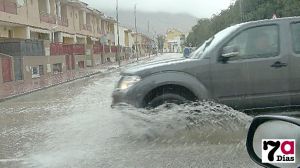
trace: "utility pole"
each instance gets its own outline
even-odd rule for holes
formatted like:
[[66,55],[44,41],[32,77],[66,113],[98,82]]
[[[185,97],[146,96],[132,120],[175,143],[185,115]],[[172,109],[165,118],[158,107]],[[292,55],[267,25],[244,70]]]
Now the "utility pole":
[[245,21],[243,19],[243,6],[242,2],[243,4],[242,0],[239,0],[240,6],[240,12],[241,22]]
[[118,62],[119,68],[121,65],[121,61],[119,51],[120,42],[119,35],[119,20],[118,5],[118,0],[116,0],[116,12],[117,26],[117,48],[116,55]]
[[[150,36],[150,22],[148,19],[147,25],[148,31],[147,29],[148,33],[149,38]],[[148,42],[147,47],[147,51],[149,54],[149,58],[151,54],[150,51],[150,44],[152,43]]]
[[138,51],[138,47],[137,38],[138,34],[137,29],[137,16],[136,9],[136,5],[135,3],[134,9],[135,23],[135,30],[136,34],[135,41],[136,46],[135,44],[136,51],[137,61],[139,60]]

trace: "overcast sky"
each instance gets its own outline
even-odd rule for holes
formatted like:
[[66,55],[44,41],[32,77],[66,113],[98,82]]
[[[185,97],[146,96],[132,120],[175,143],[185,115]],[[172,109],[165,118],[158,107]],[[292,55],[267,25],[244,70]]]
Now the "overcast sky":
[[[137,4],[137,10],[141,11],[150,12],[154,12],[161,11],[159,12],[180,13],[187,13],[199,18],[209,17],[213,14],[218,13],[223,9],[225,9],[229,6],[231,2],[234,2],[234,0],[119,0],[119,8],[123,10],[133,10],[135,4]],[[115,10],[116,0],[81,0],[87,3],[92,7],[102,10]]]

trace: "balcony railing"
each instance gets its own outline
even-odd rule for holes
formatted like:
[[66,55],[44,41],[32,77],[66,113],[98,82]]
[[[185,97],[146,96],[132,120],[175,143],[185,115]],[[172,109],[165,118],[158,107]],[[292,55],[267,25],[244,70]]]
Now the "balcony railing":
[[56,17],[53,15],[49,14],[45,12],[40,12],[40,21],[52,24],[56,24]]
[[0,0],[0,11],[12,14],[17,14],[17,6],[16,2],[13,2],[9,0]]
[[75,44],[71,45],[73,46],[73,54],[78,55],[84,55],[85,53],[85,45],[83,44]]
[[81,24],[80,26],[80,30],[83,30],[92,31],[92,26],[88,24]]
[[84,55],[85,53],[85,45],[83,44],[68,44],[56,43],[52,43],[50,46],[50,54],[51,56],[64,55]]
[[116,53],[117,51],[117,46],[111,46],[111,52]]
[[110,47],[111,46],[105,45],[104,48],[105,53],[107,53],[111,52]]
[[94,44],[93,46],[93,50],[94,54],[99,54],[103,52],[104,46],[100,44]]
[[68,27],[69,23],[68,24],[68,19],[65,17],[58,17],[57,19],[58,25],[59,25],[63,26]]

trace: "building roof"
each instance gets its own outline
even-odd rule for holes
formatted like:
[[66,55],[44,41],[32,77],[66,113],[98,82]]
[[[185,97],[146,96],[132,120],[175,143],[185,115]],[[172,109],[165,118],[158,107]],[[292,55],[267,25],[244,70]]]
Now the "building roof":
[[79,8],[85,8],[83,9],[87,8],[88,4],[78,0],[68,0],[68,2],[67,0],[68,4]]
[[184,33],[175,28],[171,28],[167,30],[167,33],[172,32],[177,32],[181,34],[185,34]]

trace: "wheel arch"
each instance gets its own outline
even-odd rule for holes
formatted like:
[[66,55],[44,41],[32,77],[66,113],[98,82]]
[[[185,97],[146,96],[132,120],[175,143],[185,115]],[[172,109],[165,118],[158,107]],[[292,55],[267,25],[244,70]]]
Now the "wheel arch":
[[162,72],[150,75],[150,76],[143,78],[143,79],[139,85],[134,91],[134,93],[143,93],[137,95],[137,101],[140,101],[139,105],[143,106],[144,101],[150,93],[156,90],[154,89],[159,89],[166,86],[173,86],[181,88],[186,90],[192,93],[197,99],[201,100],[210,98],[210,95],[207,89],[198,79],[191,75],[184,72],[173,71],[170,71],[166,72]]

